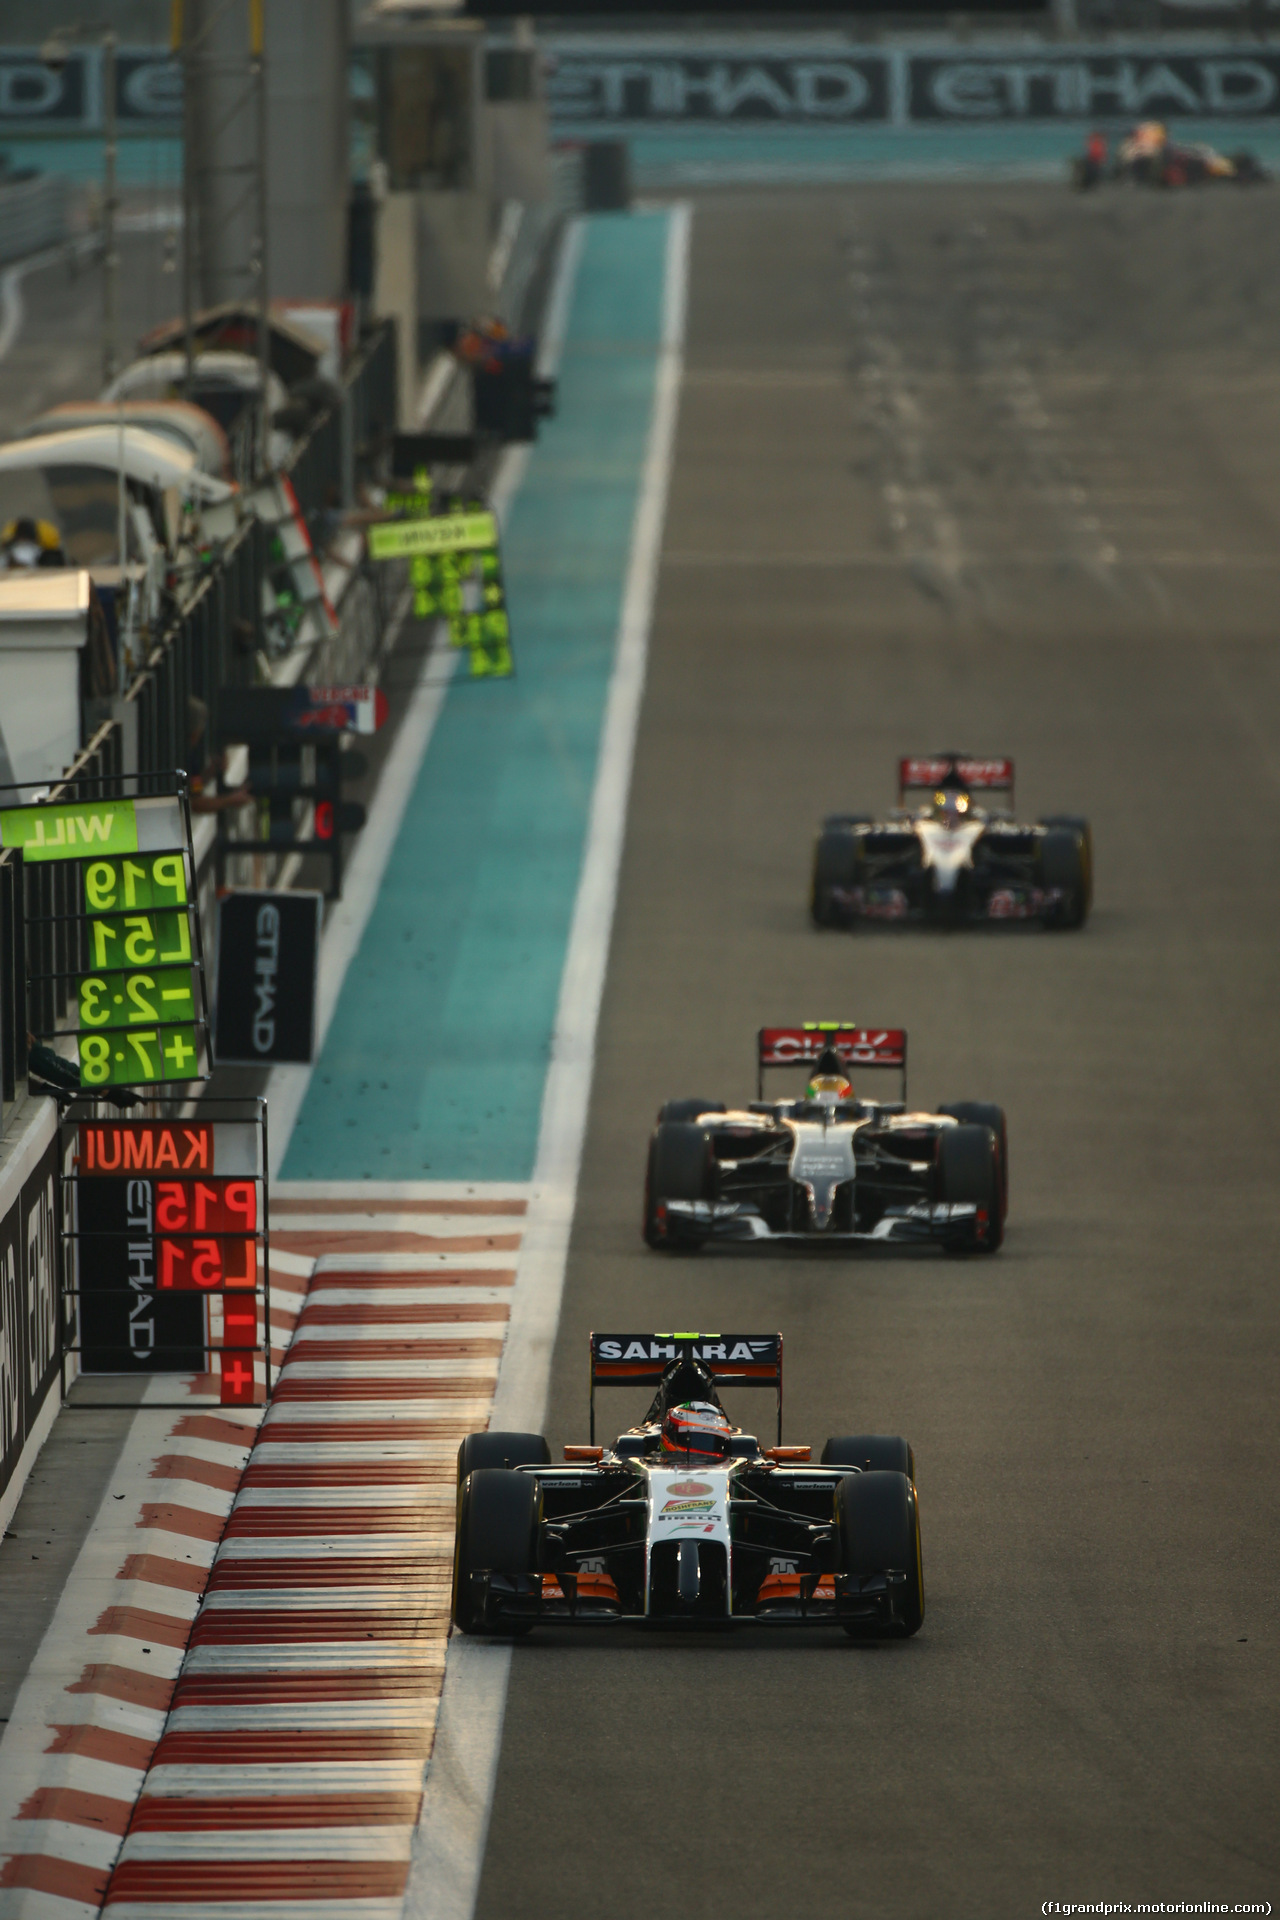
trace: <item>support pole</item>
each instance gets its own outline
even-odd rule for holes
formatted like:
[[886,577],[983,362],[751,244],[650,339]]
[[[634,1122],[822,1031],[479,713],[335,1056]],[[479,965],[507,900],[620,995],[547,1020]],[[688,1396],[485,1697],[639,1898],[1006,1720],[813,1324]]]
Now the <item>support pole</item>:
[[173,0],[171,19],[171,49],[179,58],[182,74],[183,126],[182,221],[182,294],[185,362],[184,391],[189,395],[194,384],[195,364],[194,333],[196,220],[194,182],[196,136],[194,94],[188,25],[182,0]]
[[119,256],[117,244],[117,34],[109,28],[102,37],[103,58],[104,190],[103,223],[103,374],[104,386],[113,382],[119,367]]
[[269,343],[268,204],[267,159],[268,149],[268,101],[262,0],[250,0],[250,48],[255,95],[257,151],[256,208],[257,231],[254,263],[257,276],[258,350],[260,389],[260,469],[266,471],[270,464],[270,438],[271,428],[269,390],[270,357]]

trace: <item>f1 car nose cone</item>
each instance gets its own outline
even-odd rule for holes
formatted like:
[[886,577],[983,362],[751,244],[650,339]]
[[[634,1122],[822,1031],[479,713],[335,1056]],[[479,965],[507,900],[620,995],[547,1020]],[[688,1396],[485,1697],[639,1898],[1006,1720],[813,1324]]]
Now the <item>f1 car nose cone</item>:
[[923,864],[932,874],[934,891],[938,894],[953,894],[956,890],[959,873],[973,864],[973,847],[983,830],[983,822],[966,821],[954,828],[934,819],[917,823],[917,835],[921,847]]
[[691,1607],[697,1604],[700,1588],[700,1571],[698,1541],[691,1539],[679,1541],[677,1553],[677,1590],[681,1605]]
[[836,1180],[830,1178],[805,1181],[810,1206],[811,1222],[816,1230],[825,1232],[830,1226],[833,1212]]
[[848,1124],[824,1125],[800,1122],[793,1125],[796,1141],[791,1164],[792,1178],[801,1186],[809,1202],[810,1224],[814,1231],[824,1232],[831,1226],[837,1190],[842,1182],[854,1180],[856,1171],[852,1143],[853,1128]]

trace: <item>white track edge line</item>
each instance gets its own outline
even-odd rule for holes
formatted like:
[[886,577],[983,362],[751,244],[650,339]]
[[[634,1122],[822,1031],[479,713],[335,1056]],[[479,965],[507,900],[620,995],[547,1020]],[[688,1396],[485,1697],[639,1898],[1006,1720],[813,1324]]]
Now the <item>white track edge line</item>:
[[[536,1431],[544,1419],[593,1074],[596,1033],[607,965],[675,440],[683,360],[692,206],[680,201],[669,209],[662,329],[653,405],[582,870],[568,945],[541,1114],[538,1155],[509,1327],[490,1425]],[[511,1661],[511,1647],[454,1636],[449,1644],[433,1749],[405,1899],[404,1920],[471,1920],[477,1897],[495,1787]]]

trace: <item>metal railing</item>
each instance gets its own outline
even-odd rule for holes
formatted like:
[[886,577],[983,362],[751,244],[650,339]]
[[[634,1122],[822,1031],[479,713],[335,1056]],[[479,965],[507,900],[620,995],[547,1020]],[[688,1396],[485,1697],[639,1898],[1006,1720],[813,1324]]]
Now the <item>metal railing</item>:
[[202,700],[210,710],[210,738],[215,732],[217,696],[223,687],[251,683],[255,676],[255,658],[260,641],[263,578],[266,566],[267,534],[260,522],[251,519],[244,522],[170,622],[124,699],[136,712],[136,764],[128,770],[144,774],[167,772],[187,765],[191,730],[191,698]]
[[19,849],[4,849],[0,851],[0,1135],[7,1130],[10,1118],[26,1094],[28,1037],[23,862]]
[[25,170],[0,178],[0,264],[27,258],[66,243],[70,237],[71,182],[61,174]]
[[395,322],[386,319],[362,342],[347,380],[351,454],[355,461],[372,461],[397,427],[397,359]]
[[361,343],[344,375],[342,401],[319,415],[285,467],[316,545],[323,545],[324,517],[351,502],[358,469],[374,461],[397,428],[395,323],[389,320],[381,322]]
[[[269,534],[260,521],[247,519],[171,616],[112,718],[100,725],[47,798],[107,798],[123,775],[138,774],[137,792],[154,791],[179,768],[188,768],[193,746],[193,699],[208,709],[208,734],[197,750],[203,760],[217,736],[217,704],[222,689],[252,683],[257,676]],[[67,1020],[70,979],[88,966],[78,900],[76,863],[24,863],[18,850],[0,849],[0,1133],[26,1094],[28,1031],[51,1033]],[[321,522],[331,507],[350,498],[353,466],[374,460],[395,428],[395,327],[386,322],[368,335],[344,380],[344,403],[322,415],[295,454],[289,474],[320,548],[328,543]],[[323,646],[319,668],[329,677],[354,677],[377,657],[388,622],[380,581],[358,578],[343,603],[341,631]]]

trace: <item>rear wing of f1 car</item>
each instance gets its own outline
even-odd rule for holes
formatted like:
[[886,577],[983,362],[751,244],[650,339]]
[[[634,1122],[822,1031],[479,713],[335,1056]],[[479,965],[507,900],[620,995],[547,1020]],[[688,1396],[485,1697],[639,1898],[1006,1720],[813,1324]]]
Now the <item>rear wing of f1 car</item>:
[[762,1100],[765,1069],[811,1066],[827,1048],[835,1048],[849,1068],[892,1068],[901,1074],[901,1099],[906,1101],[907,1037],[905,1030],[866,1029],[842,1022],[807,1022],[795,1027],[763,1028],[758,1032],[757,1098]]
[[905,806],[908,794],[937,788],[958,782],[969,791],[1008,794],[1010,808],[1013,804],[1014,766],[1011,759],[982,759],[958,754],[940,754],[929,756],[899,760],[899,806]]
[[782,1433],[782,1335],[672,1333],[590,1333],[590,1439],[595,1442],[595,1396],[597,1386],[659,1386],[672,1362],[682,1360],[699,1361],[719,1386],[774,1389],[776,1396],[778,1443]]

